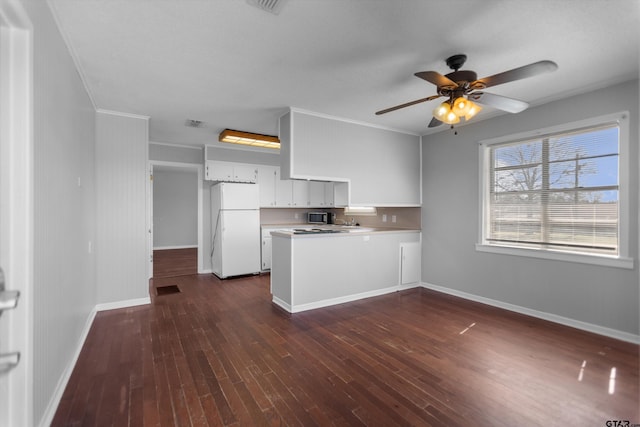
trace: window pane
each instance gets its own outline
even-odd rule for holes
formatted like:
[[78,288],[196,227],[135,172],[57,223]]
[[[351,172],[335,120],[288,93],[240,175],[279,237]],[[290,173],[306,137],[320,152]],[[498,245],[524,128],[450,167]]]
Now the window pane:
[[494,192],[523,191],[540,190],[542,185],[542,166],[537,166],[535,167],[528,167],[516,169],[499,170],[495,172],[494,181]]
[[575,159],[576,156],[585,157],[599,156],[618,153],[619,130],[616,126],[607,128],[588,131],[583,131],[579,133],[566,134],[549,138],[549,160],[552,162],[559,160]]
[[487,199],[488,229],[483,231],[489,242],[541,249],[604,254],[617,254],[619,237],[618,190],[619,181],[618,126],[607,126],[549,136],[541,140],[526,141],[490,147],[491,165],[489,172],[490,192]]
[[542,161],[541,150],[542,145],[541,141],[530,141],[532,142],[519,143],[515,145],[508,145],[499,147],[494,149],[494,168],[498,168],[510,166],[537,164]]
[[549,201],[548,212],[548,242],[554,244],[561,244],[568,247],[589,248],[611,254],[615,254],[617,250],[618,232],[618,201],[603,202],[605,198],[617,198],[617,191],[596,191],[590,192],[574,191],[576,192],[553,193],[553,199]]
[[490,238],[499,240],[537,242],[541,241],[541,211],[540,194],[536,193],[523,195],[507,194],[499,194],[494,197],[490,209],[490,221],[492,226],[490,232]]
[[608,186],[616,186],[618,183],[618,156],[609,156],[607,157],[584,159],[577,159],[569,161],[553,163],[549,164],[549,187],[553,189]]

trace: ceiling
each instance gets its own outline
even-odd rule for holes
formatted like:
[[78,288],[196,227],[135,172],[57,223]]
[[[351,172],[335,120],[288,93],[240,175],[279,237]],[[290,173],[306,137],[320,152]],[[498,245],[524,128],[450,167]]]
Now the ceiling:
[[[490,88],[488,92],[524,100],[533,105],[639,78],[639,0],[401,0],[287,0],[278,14],[269,13],[241,0],[48,0],[93,102],[98,109],[150,116],[150,141],[176,144],[197,145],[216,142],[218,133],[225,128],[277,135],[277,120],[289,106],[422,135],[445,130],[446,126],[427,129],[436,100],[376,117],[375,111],[435,94],[435,86],[414,76],[417,71],[451,72],[443,61],[453,54],[464,53],[469,57],[463,69],[471,69],[483,77],[545,59],[554,60],[560,68],[555,72]],[[503,113],[486,107],[473,122]],[[201,128],[186,127],[187,118],[204,122]]]

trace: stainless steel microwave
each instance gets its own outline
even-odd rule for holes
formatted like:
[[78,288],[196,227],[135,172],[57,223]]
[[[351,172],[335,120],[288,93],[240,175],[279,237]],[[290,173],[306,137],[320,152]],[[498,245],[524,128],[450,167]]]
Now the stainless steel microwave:
[[307,215],[307,223],[312,224],[326,224],[327,222],[327,213],[325,212],[308,212]]

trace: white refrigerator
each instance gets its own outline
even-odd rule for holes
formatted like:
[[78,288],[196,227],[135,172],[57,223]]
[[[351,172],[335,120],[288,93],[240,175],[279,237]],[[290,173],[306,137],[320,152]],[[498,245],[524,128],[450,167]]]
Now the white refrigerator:
[[215,275],[222,279],[233,276],[259,273],[261,268],[260,261],[260,220],[258,184],[230,183],[219,183],[211,186],[211,194],[212,246],[211,250],[212,270]]

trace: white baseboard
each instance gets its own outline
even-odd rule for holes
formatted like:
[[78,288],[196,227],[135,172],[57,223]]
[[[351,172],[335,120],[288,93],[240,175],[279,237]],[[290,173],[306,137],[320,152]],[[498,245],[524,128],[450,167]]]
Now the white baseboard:
[[[289,312],[294,313],[340,304],[354,301],[395,292],[399,290],[398,286],[393,286],[387,288],[379,289],[371,291],[334,298],[319,301],[305,304],[293,305],[290,306]],[[286,308],[281,305],[282,308]]]
[[272,298],[272,302],[276,305],[288,312],[291,313],[292,311],[292,306],[289,304],[280,299],[280,298],[273,296]]
[[401,285],[397,288],[398,291],[402,291],[415,288],[422,287],[422,284],[418,282],[417,282],[409,284]]
[[116,309],[124,308],[141,305],[150,304],[150,297],[145,297],[141,298],[114,302],[97,304],[96,309],[97,312],[102,311]]
[[182,249],[187,249],[198,248],[198,246],[196,245],[179,245],[177,246],[165,246],[153,247],[153,251],[159,250],[163,250]]
[[451,295],[511,311],[560,324],[593,333],[636,344],[640,344],[640,336],[626,332],[613,329],[565,317],[520,306],[472,294],[457,290],[423,282],[422,287]]
[[97,311],[95,307],[89,314],[82,331],[72,358],[67,365],[59,379],[58,383],[55,388],[54,392],[40,421],[39,426],[45,427],[50,425],[56,412],[71,375],[75,366],[92,325]]

